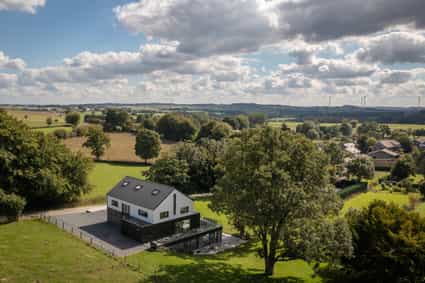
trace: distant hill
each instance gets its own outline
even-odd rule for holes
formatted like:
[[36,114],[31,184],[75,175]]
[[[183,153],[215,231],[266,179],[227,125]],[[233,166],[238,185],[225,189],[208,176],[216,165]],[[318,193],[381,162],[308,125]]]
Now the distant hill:
[[[174,104],[156,103],[132,104],[102,103],[104,104],[59,105],[46,105],[42,106],[28,105],[19,105],[19,107],[35,109],[60,109],[75,108],[96,110],[108,108],[126,108],[135,112],[152,111],[171,112],[169,111],[184,112],[190,112],[203,111],[215,116],[227,116],[245,113],[259,112],[263,112],[267,114],[269,118],[279,118],[283,117],[301,121],[309,119],[316,120],[323,122],[338,122],[344,119],[354,119],[362,121],[371,120],[383,123],[425,123],[425,108],[411,107],[413,108],[393,107],[363,107],[351,106],[329,107],[299,107],[283,105],[267,105],[248,103],[222,104]],[[15,107],[18,105],[6,105],[9,107]]]

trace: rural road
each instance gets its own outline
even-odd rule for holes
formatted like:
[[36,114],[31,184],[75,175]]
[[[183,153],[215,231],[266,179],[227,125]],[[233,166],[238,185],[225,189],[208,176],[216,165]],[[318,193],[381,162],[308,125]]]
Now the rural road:
[[49,210],[40,212],[25,214],[22,217],[23,219],[27,218],[31,218],[39,216],[41,214],[51,216],[56,216],[68,214],[79,213],[88,211],[95,212],[93,211],[105,210],[107,205],[103,204],[101,205],[82,206],[78,207],[66,208],[61,209]]

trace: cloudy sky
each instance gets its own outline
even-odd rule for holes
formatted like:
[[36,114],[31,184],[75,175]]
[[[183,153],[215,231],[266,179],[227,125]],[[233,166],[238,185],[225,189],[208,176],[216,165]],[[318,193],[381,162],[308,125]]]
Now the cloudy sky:
[[0,103],[33,103],[37,104],[113,102],[130,103],[157,102],[188,103],[222,103],[245,102],[296,105],[328,105],[330,96],[332,105],[360,105],[362,96],[367,96],[367,106],[417,106],[420,98],[425,106],[425,0],[139,0],[0,0]]

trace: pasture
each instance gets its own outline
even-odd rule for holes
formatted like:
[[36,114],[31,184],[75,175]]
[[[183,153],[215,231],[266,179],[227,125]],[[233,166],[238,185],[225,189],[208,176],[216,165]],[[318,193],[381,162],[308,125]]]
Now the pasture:
[[[132,162],[145,162],[141,159],[135,154],[135,135],[128,133],[107,133],[111,141],[111,146],[106,151],[101,160],[109,161]],[[91,157],[90,151],[82,146],[86,139],[85,137],[75,137],[64,140],[64,144],[73,151],[76,152],[81,151],[85,155]],[[176,143],[166,142],[161,143],[161,154],[165,154],[173,149]],[[155,160],[148,160],[148,162],[152,162]]]
[[66,114],[52,111],[37,111],[15,110],[8,110],[7,112],[19,120],[23,121],[27,125],[32,128],[43,127],[48,127],[46,120],[49,117],[51,117],[53,121],[52,127],[65,126],[66,124],[64,120]]

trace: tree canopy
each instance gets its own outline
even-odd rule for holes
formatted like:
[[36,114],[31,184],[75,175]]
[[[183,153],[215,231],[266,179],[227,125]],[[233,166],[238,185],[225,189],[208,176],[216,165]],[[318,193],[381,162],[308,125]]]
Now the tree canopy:
[[22,123],[3,112],[0,112],[0,185],[8,194],[14,193],[26,199],[28,207],[32,207],[53,204],[76,200],[84,193],[88,192],[90,189],[88,182],[88,172],[91,167],[91,163],[89,159],[85,158],[79,153],[73,153],[52,135],[45,135],[42,133],[32,131]]
[[[333,221],[338,214],[342,204],[334,189],[329,186],[329,178],[327,168],[327,157],[310,140],[292,133],[266,127],[243,131],[240,136],[230,140],[218,165],[218,169],[222,174],[215,187],[212,202],[212,208],[217,211],[225,213],[234,221],[243,223],[252,231],[261,244],[259,255],[264,258],[265,268],[265,273],[269,275],[273,274],[274,264],[279,260],[287,260],[293,258],[303,258],[309,260],[317,259],[330,261],[335,260],[343,254],[350,254],[351,242],[350,233],[343,221]],[[323,243],[320,249],[310,249],[312,241],[319,242],[321,238]],[[322,230],[331,231],[331,227],[340,232],[330,234],[326,233]],[[308,233],[313,234],[317,237],[306,238],[301,235]],[[325,221],[329,225],[319,225]]]
[[157,125],[157,130],[164,138],[168,140],[175,141],[192,140],[195,136],[198,130],[197,126],[195,124],[190,118],[179,114],[174,114],[172,113],[164,115],[158,120]]
[[123,131],[127,131],[131,129],[131,121],[130,116],[127,111],[120,109],[108,109],[106,112],[104,126],[105,131],[119,131],[117,132]]
[[81,118],[80,113],[76,112],[70,112],[66,114],[65,119],[66,123],[70,124],[74,127],[78,126],[79,123]]
[[360,211],[353,211],[347,215],[352,232],[354,252],[352,257],[343,259],[343,265],[348,276],[346,282],[354,282],[377,283],[392,282],[396,283],[407,282],[424,282],[425,274],[425,218],[421,218],[418,213],[410,213],[394,204],[389,204],[382,201],[375,201]]
[[91,152],[94,157],[98,160],[99,160],[102,155],[104,155],[105,152],[108,147],[110,147],[110,140],[108,136],[106,136],[101,127],[90,127],[87,131],[87,139],[83,144],[83,146],[91,149]]
[[145,160],[145,163],[147,163],[147,160],[157,157],[159,155],[161,148],[161,142],[159,134],[154,131],[146,129],[142,129],[137,133],[136,138],[135,151],[137,155],[141,158]]

